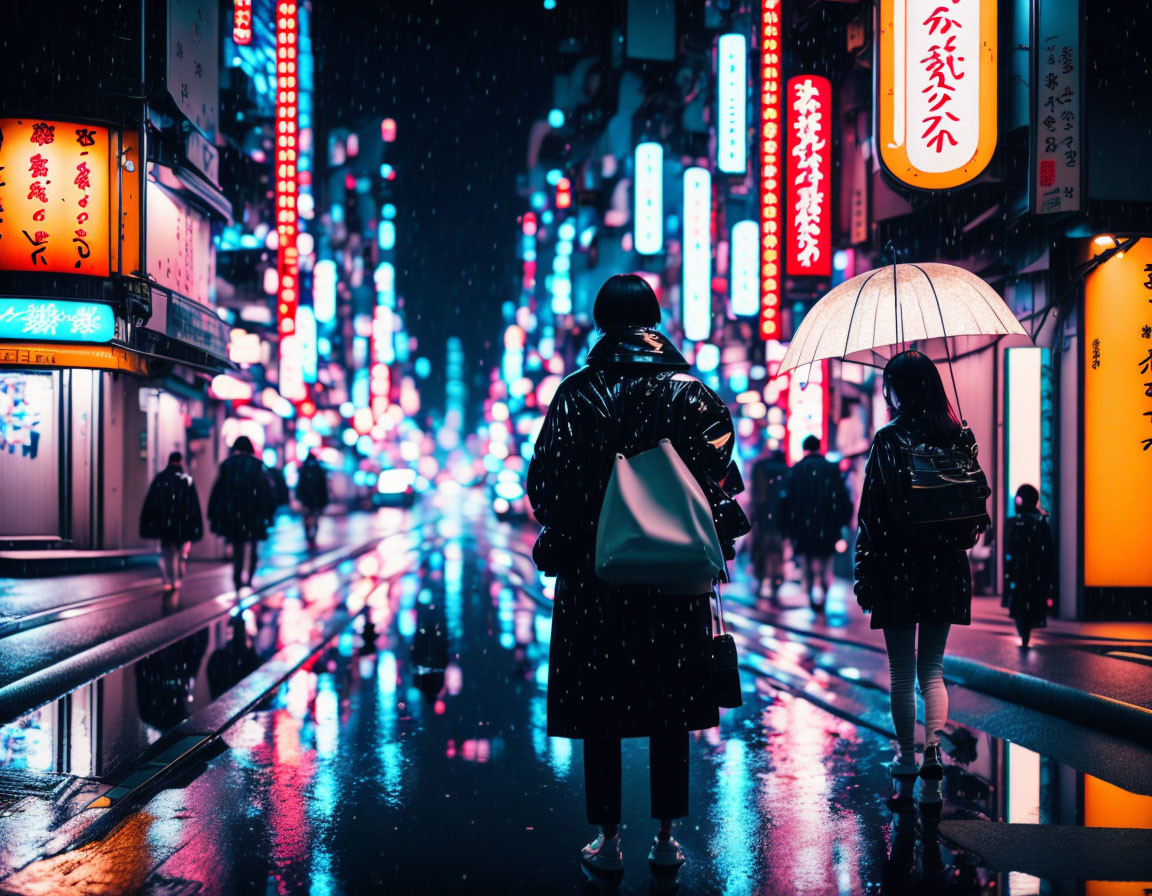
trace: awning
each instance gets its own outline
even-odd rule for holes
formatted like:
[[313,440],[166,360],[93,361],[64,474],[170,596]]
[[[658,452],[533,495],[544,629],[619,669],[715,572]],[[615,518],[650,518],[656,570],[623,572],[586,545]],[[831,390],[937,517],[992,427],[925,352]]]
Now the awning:
[[51,343],[0,342],[0,368],[75,368],[119,371],[142,377],[149,376],[148,358],[144,355],[116,344],[92,345],[78,345]]

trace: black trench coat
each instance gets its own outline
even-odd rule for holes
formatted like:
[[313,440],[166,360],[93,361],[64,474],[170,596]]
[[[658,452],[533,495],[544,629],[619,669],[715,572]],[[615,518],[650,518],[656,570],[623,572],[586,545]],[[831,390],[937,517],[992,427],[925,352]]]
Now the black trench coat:
[[252,454],[237,451],[223,461],[209,498],[208,513],[212,531],[231,542],[240,542],[264,540],[268,535],[268,526],[275,512],[277,501],[273,486],[266,475],[263,464]]
[[1049,610],[1049,600],[1055,600],[1056,584],[1056,566],[1054,545],[1049,525],[1044,515],[1038,511],[1025,511],[1010,518],[1005,528],[1004,585],[1004,600],[1013,619],[1024,622],[1033,628],[1045,627]]
[[[871,629],[881,629],[889,626],[921,623],[970,624],[972,590],[971,573],[967,553],[961,550],[937,549],[904,540],[892,505],[896,479],[901,463],[898,448],[925,443],[925,437],[914,421],[899,417],[877,431],[867,463],[859,513],[855,563],[855,591],[860,607],[871,614]],[[964,430],[960,436],[969,446],[973,445],[971,431]]]
[[598,515],[617,451],[628,457],[655,447],[662,438],[669,438],[708,496],[725,556],[734,557],[734,540],[749,530],[748,521],[732,497],[744,488],[731,460],[735,437],[728,407],[709,389],[686,372],[689,365],[661,333],[639,328],[617,328],[605,334],[588,355],[588,366],[567,377],[558,388],[536,442],[528,477],[528,494],[543,529],[533,553],[540,570],[558,576],[549,659],[547,734],[580,739],[595,735],[625,737],[648,736],[660,731],[698,730],[718,725],[718,708],[713,695],[709,657],[712,628],[709,596],[669,597],[647,587],[611,587],[596,576],[594,558]]
[[140,537],[178,543],[199,541],[203,534],[202,516],[198,495],[191,476],[185,473],[182,467],[170,465],[158,474],[151,484],[142,507],[140,526]]

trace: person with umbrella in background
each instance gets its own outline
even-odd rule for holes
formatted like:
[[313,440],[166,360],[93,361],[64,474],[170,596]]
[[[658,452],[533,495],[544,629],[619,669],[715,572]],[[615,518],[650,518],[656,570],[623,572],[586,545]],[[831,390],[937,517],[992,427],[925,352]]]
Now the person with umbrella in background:
[[315,548],[319,519],[329,500],[327,477],[325,470],[313,452],[309,451],[299,470],[299,477],[296,488],[296,498],[304,507],[303,517],[307,542],[310,548]]
[[157,475],[149,487],[142,509],[140,523],[140,534],[142,538],[158,539],[160,547],[160,565],[164,591],[171,592],[180,587],[183,577],[186,551],[189,544],[201,540],[203,533],[202,514],[198,495],[192,477],[184,471],[182,453],[175,451],[170,454],[166,468]]
[[1020,486],[1015,495],[1015,514],[1008,520],[1005,535],[1004,574],[1004,602],[1016,624],[1019,636],[1019,647],[1028,649],[1032,629],[1046,627],[1050,603],[1056,596],[1056,569],[1054,545],[1046,514],[1039,506],[1039,492],[1033,485],[1025,484]]
[[[224,460],[210,496],[208,514],[212,531],[226,539],[232,547],[233,581],[237,592],[244,586],[251,586],[257,562],[257,542],[267,539],[269,524],[275,512],[276,499],[273,487],[265,473],[264,466],[255,455],[253,444],[247,436],[239,436],[232,445],[230,456]],[[249,558],[247,579],[243,575],[246,552]]]
[[[832,578],[832,560],[842,527],[848,524],[852,510],[852,502],[839,468],[820,453],[821,443],[818,437],[809,434],[802,443],[806,456],[790,469],[784,483],[784,494],[780,510],[784,533],[792,542],[794,555],[799,559],[804,585],[812,609],[818,612],[824,610]],[[821,590],[820,602],[816,598],[817,583]]]

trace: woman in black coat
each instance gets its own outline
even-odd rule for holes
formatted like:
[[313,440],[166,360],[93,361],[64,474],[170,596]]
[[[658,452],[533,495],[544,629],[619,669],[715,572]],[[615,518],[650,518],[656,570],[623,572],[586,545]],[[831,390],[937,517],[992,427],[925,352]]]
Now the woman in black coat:
[[1005,576],[1004,599],[1016,624],[1022,648],[1028,648],[1032,629],[1046,627],[1050,601],[1054,600],[1056,588],[1056,570],[1054,546],[1046,515],[1039,507],[1039,493],[1035,487],[1026,484],[1020,486],[1015,497],[1016,514],[1007,521],[1005,536],[1004,572]]
[[[901,752],[891,771],[906,784],[918,771],[924,778],[939,779],[943,775],[938,734],[947,720],[948,700],[941,668],[950,625],[969,625],[972,591],[970,567],[966,551],[910,541],[900,520],[900,481],[904,464],[901,450],[918,446],[961,447],[975,458],[977,447],[970,431],[962,427],[948,400],[937,369],[928,357],[917,351],[906,351],[891,358],[883,373],[884,392],[893,420],[877,431],[867,463],[858,522],[854,588],[860,608],[871,613],[871,627],[883,631],[890,664],[892,714]],[[915,686],[918,679],[925,706],[925,748],[923,769],[915,760],[916,707]]]
[[156,539],[160,542],[160,566],[165,591],[172,591],[180,586],[183,574],[185,546],[202,538],[203,528],[201,509],[198,494],[192,477],[184,471],[181,452],[171,452],[167,466],[151,483],[142,508],[140,523],[141,538]]
[[652,814],[661,825],[649,859],[658,867],[678,868],[684,857],[670,835],[671,821],[688,813],[688,732],[718,725],[718,706],[711,687],[710,644],[712,633],[709,595],[670,597],[648,587],[611,587],[596,576],[594,558],[598,516],[617,452],[633,457],[667,437],[707,494],[725,556],[734,557],[734,539],[750,530],[748,521],[732,497],[743,488],[731,460],[735,439],[730,413],[722,400],[687,372],[689,364],[656,328],[661,318],[658,301],[648,284],[635,274],[610,277],[595,300],[594,318],[603,335],[588,354],[588,365],[562,381],[538,436],[528,476],[528,494],[543,529],[533,553],[540,570],[558,576],[549,661],[547,730],[550,737],[583,738],[588,821],[601,826],[601,836],[583,850],[582,860],[595,871],[612,872],[621,869],[617,826],[620,820],[621,737],[650,737]]
[[[251,586],[257,559],[256,543],[267,538],[269,524],[275,512],[276,500],[274,490],[265,473],[263,464],[255,457],[253,445],[248,437],[240,436],[234,441],[231,455],[223,462],[209,499],[208,514],[212,531],[226,539],[232,545],[234,586],[238,590],[244,585]],[[243,571],[246,548],[250,558],[248,577],[244,580]]]

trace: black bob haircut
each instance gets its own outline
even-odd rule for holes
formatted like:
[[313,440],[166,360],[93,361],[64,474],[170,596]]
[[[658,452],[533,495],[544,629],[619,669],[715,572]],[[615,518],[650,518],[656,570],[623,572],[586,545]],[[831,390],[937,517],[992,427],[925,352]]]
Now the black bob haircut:
[[821,449],[821,441],[816,435],[808,435],[802,442],[802,449],[807,452],[818,451]]
[[661,311],[659,302],[651,286],[640,276],[633,274],[618,274],[609,278],[600,289],[594,303],[593,316],[597,328],[604,332],[617,327],[627,326],[653,328],[661,323]]

